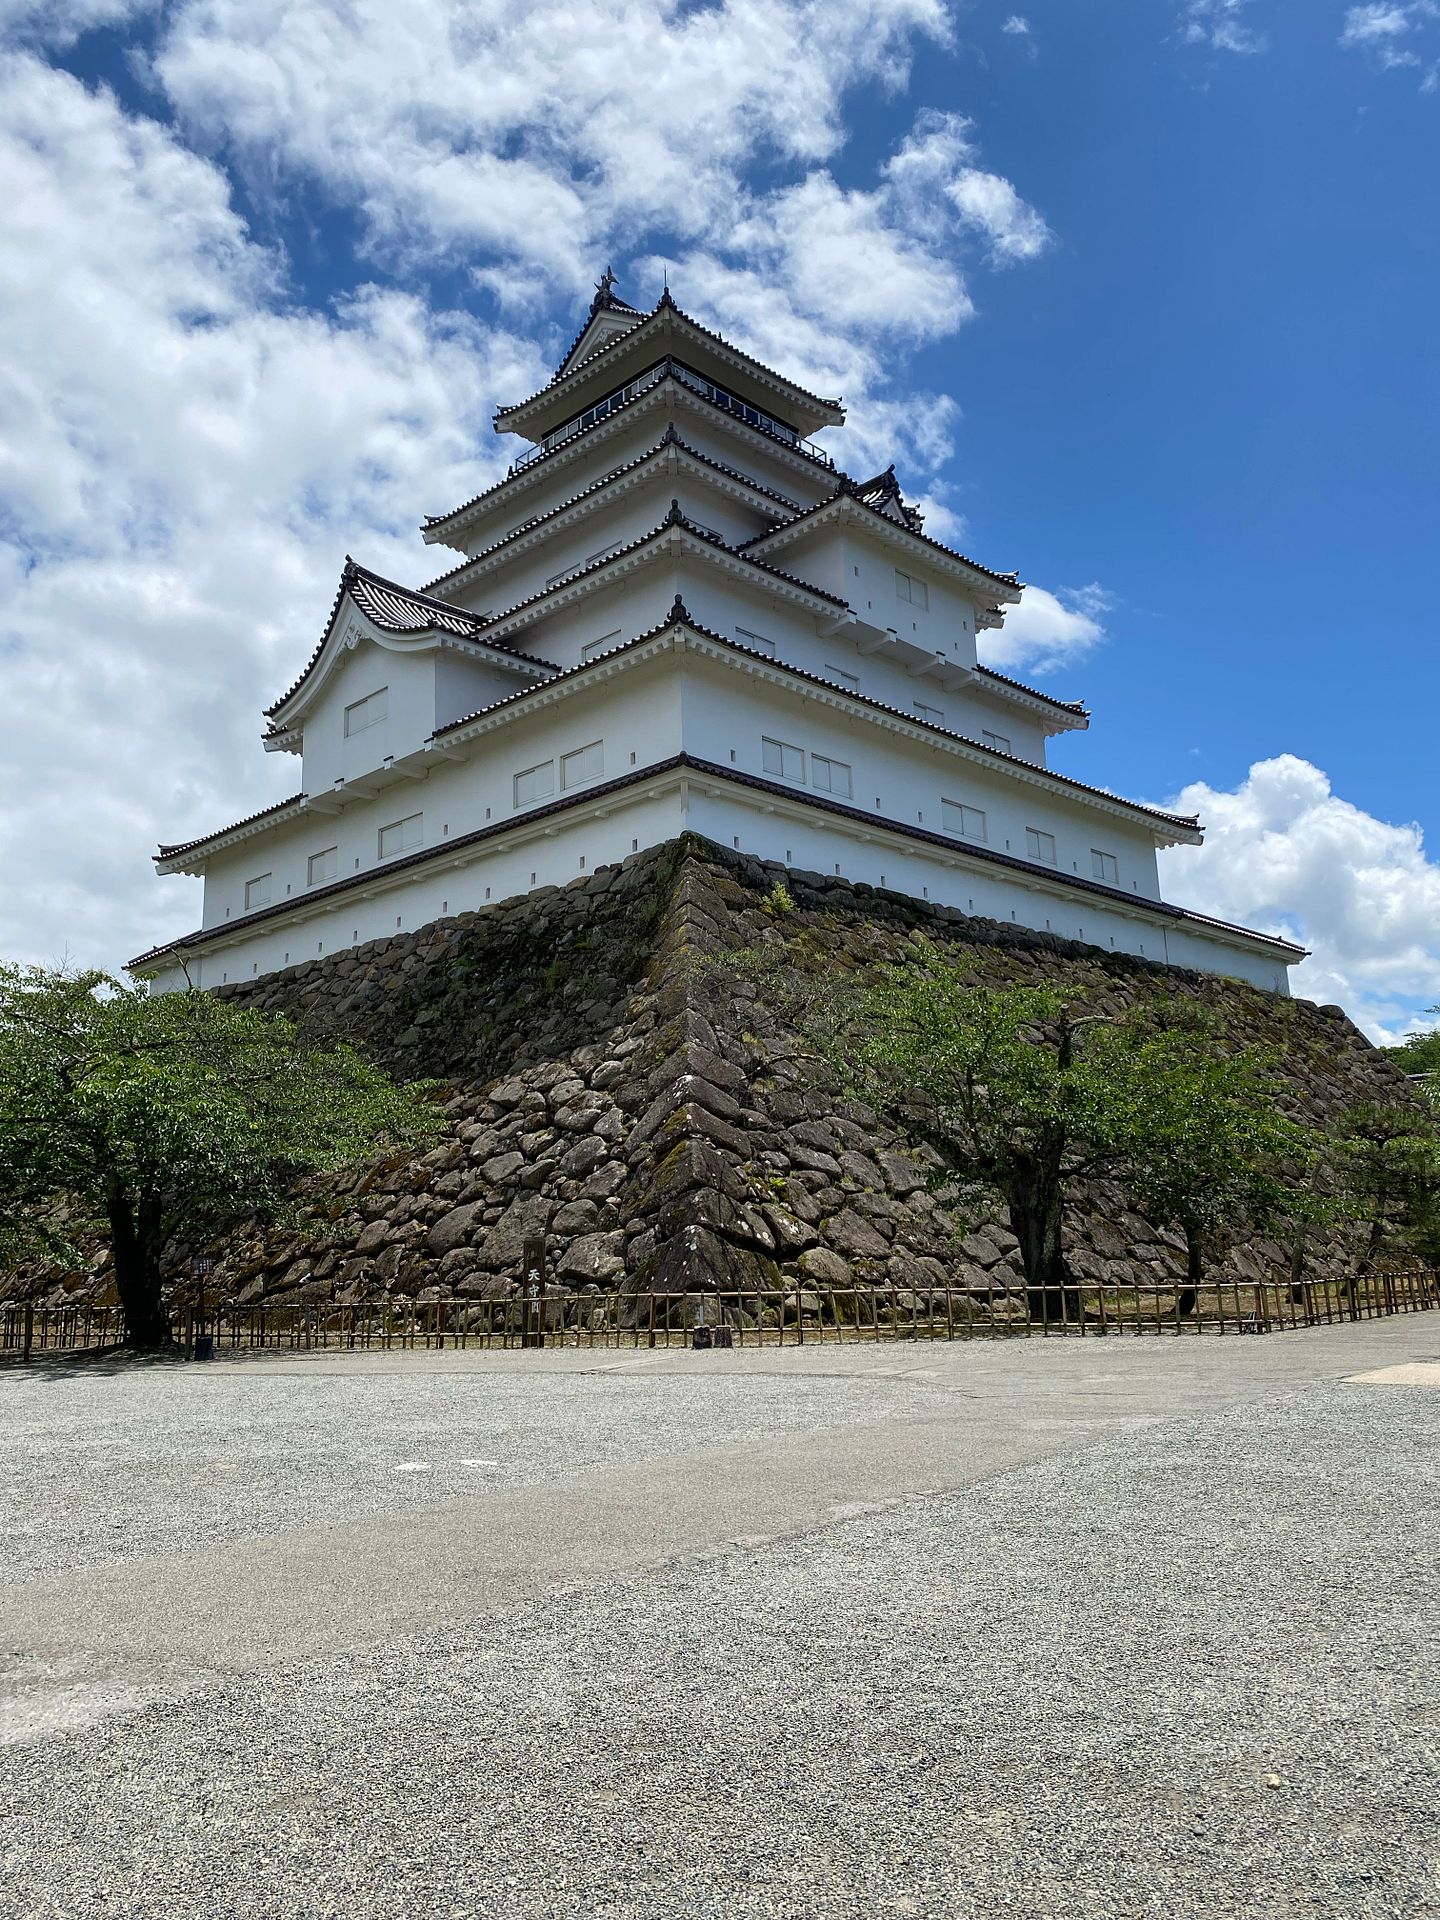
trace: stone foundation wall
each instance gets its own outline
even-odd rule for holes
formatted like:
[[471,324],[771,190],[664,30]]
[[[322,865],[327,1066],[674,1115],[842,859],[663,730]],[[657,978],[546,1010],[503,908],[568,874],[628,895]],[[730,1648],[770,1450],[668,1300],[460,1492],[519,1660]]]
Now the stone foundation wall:
[[[545,1234],[552,1279],[574,1295],[725,1288],[766,1296],[808,1285],[962,1286],[1021,1297],[1019,1261],[1007,1227],[983,1222],[965,1233],[926,1188],[925,1170],[867,1109],[837,1100],[753,985],[695,959],[797,932],[843,967],[902,955],[918,932],[961,948],[984,983],[1052,984],[1091,1011],[1120,1013],[1141,990],[1203,1001],[1236,1044],[1277,1048],[1291,1112],[1319,1124],[1357,1100],[1391,1097],[1405,1082],[1337,1009],[1275,999],[1247,986],[1170,969],[817,875],[784,871],[690,837],[555,888],[218,992],[293,1016],[313,1040],[351,1039],[401,1077],[436,1076],[447,1084],[448,1133],[425,1155],[395,1157],[304,1190],[305,1229],[238,1231],[216,1248],[211,1293],[240,1304],[480,1301],[507,1295],[517,1281],[525,1238]],[[1081,1192],[1069,1222],[1070,1262],[1080,1277],[1170,1283],[1183,1273],[1178,1241],[1148,1225],[1118,1186]],[[1289,1250],[1261,1240],[1233,1252],[1228,1271],[1241,1280],[1288,1274]],[[105,1299],[108,1279],[102,1258],[42,1297]],[[1338,1272],[1347,1250],[1334,1239],[1310,1248],[1310,1275]],[[795,906],[780,920],[764,904],[781,881]]]

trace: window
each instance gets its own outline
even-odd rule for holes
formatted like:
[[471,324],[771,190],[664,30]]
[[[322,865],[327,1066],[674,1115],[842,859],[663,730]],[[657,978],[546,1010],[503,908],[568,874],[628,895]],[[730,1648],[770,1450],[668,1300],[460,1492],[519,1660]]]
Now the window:
[[383,687],[364,698],[347,706],[344,712],[344,730],[346,737],[355,735],[385,721],[388,716],[388,687]]
[[619,551],[619,544],[615,543],[587,556],[545,579],[544,588],[547,591],[562,581],[612,556]]
[[928,586],[924,581],[896,569],[897,595],[899,599],[922,610],[928,610]]
[[582,645],[581,652],[582,661],[592,659],[616,643],[621,639],[623,629],[616,629]]
[[776,656],[776,643],[768,637],[737,626],[734,631],[736,640],[772,657]]
[[336,879],[338,849],[333,846],[310,856],[307,863],[307,884],[312,887]]
[[944,725],[945,711],[917,700],[913,704],[913,709],[916,717],[925,722],[935,725]]
[[552,759],[516,773],[513,782],[513,804],[518,807],[551,797],[555,790],[555,767]]
[[599,778],[603,771],[603,742],[596,741],[560,757],[561,790],[569,790]]
[[826,676],[851,691],[858,691],[860,683],[858,674],[840,668],[828,662],[825,667]]
[[848,764],[812,753],[811,758],[812,784],[818,789],[845,798],[853,797],[852,768]]
[[983,842],[987,840],[987,818],[985,810],[966,804],[942,799],[942,827],[947,833],[973,840]]
[[765,774],[804,784],[805,778],[805,759],[803,751],[796,746],[762,736],[762,766]]
[[246,882],[244,898],[246,911],[268,905],[271,899],[272,874],[267,872]]
[[1118,884],[1118,862],[1116,857],[1099,849],[1092,849],[1092,874],[1095,879],[1113,885]]
[[1027,855],[1033,861],[1052,865],[1056,864],[1056,844],[1053,834],[1032,828],[1026,828]]
[[1006,753],[1011,752],[1011,743],[1010,738],[988,730],[982,730],[981,736],[983,743],[995,750]]
[[423,814],[417,813],[380,828],[378,834],[378,854],[382,860],[419,847],[422,842]]

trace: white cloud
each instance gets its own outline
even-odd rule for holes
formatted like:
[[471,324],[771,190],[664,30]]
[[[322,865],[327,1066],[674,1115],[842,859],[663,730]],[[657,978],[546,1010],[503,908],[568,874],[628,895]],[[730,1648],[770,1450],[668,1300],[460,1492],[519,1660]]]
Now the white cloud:
[[52,46],[63,49],[71,45],[82,33],[98,27],[116,27],[126,21],[156,11],[162,0],[0,0],[0,41]]
[[1440,1000],[1440,866],[1428,858],[1419,826],[1387,823],[1335,795],[1323,771],[1291,754],[1256,763],[1233,792],[1195,782],[1166,804],[1175,811],[1198,812],[1207,831],[1203,849],[1177,848],[1163,855],[1162,882],[1168,897],[1224,918],[1296,938],[1313,953],[1291,976],[1295,992],[1317,1001],[1340,1003],[1371,1037],[1384,1042],[1404,1035],[1419,1010]]
[[1343,49],[1360,51],[1382,69],[1424,68],[1421,91],[1434,92],[1440,84],[1440,62],[1430,58],[1436,42],[1427,32],[1440,18],[1440,0],[1381,0],[1377,3],[1352,6],[1345,15],[1339,43]]
[[418,514],[456,503],[497,471],[502,458],[487,425],[495,393],[533,388],[545,369],[530,347],[397,293],[366,290],[329,315],[288,307],[275,258],[247,240],[220,173],[150,124],[27,56],[0,62],[0,649],[6,657],[6,730],[27,770],[6,795],[0,898],[25,910],[0,933],[5,952],[52,959],[63,949],[111,964],[195,920],[193,883],[156,883],[147,860],[154,844],[247,812],[295,784],[295,766],[259,752],[260,707],[281,691],[316,638],[345,552],[414,575]]
[[1003,22],[1001,31],[1008,35],[1024,37],[1030,37],[1032,30],[1030,24],[1026,18],[1017,14],[1012,14]]
[[1180,21],[1181,39],[1186,42],[1237,54],[1253,54],[1262,51],[1266,44],[1264,36],[1249,25],[1246,10],[1250,0],[1187,0]]
[[338,9],[328,0],[180,0],[156,54],[155,73],[186,122],[262,175],[277,167],[312,178],[361,210],[375,244],[403,255],[488,251],[577,295],[587,291],[597,253],[618,251],[658,228],[689,244],[730,225],[740,208],[739,174],[754,157],[802,169],[821,164],[844,144],[842,105],[852,88],[894,89],[904,82],[915,37],[948,38],[945,0],[732,0],[684,10],[671,0],[624,0],[579,12],[566,0],[414,0],[405,7],[366,0]]
[[1007,609],[1004,628],[983,633],[979,638],[979,656],[987,664],[1003,670],[1043,674],[1081,659],[1105,638],[1104,617],[1114,604],[1112,598],[1097,582],[1078,589],[1062,589],[1057,593],[1034,585],[1026,586],[1020,605]]
[[[738,191],[739,210],[722,246],[704,245],[670,256],[671,280],[683,305],[703,310],[733,339],[827,395],[843,397],[852,408],[850,425],[826,441],[836,458],[858,470],[898,457],[930,474],[950,454],[956,409],[947,397],[910,392],[903,401],[887,397],[897,351],[944,337],[975,312],[965,273],[964,243],[979,235],[996,265],[1033,258],[1051,238],[1044,222],[1005,181],[974,168],[970,123],[960,115],[925,112],[882,167],[874,188],[843,188],[824,169],[753,199]],[[662,262],[652,257],[641,264],[644,276],[658,280]]]

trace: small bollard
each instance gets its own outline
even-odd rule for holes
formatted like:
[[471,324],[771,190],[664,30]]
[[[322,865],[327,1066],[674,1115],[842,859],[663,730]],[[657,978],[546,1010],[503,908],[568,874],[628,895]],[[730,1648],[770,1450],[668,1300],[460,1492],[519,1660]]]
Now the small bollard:
[[214,1357],[214,1334],[197,1334],[194,1339],[193,1348],[193,1359],[197,1361],[211,1361]]
[[712,1346],[712,1331],[707,1325],[701,1324],[693,1328],[692,1345],[692,1350],[709,1350]]
[[713,1346],[718,1349],[733,1349],[734,1341],[732,1328],[726,1325],[722,1325],[713,1330]]

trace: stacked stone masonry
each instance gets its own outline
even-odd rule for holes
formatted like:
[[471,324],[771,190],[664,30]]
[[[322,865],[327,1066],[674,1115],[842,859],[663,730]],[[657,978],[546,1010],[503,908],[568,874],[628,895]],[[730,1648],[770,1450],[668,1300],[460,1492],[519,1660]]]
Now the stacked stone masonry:
[[[449,1126],[437,1146],[306,1187],[306,1229],[253,1228],[212,1249],[211,1297],[225,1304],[376,1306],[450,1301],[452,1325],[466,1305],[509,1296],[518,1282],[525,1240],[544,1234],[558,1313],[585,1311],[587,1297],[619,1295],[622,1315],[647,1294],[740,1289],[769,1317],[834,1286],[963,1287],[1024,1300],[1014,1239],[999,1222],[960,1228],[928,1188],[924,1167],[862,1107],[844,1102],[818,1076],[752,983],[697,961],[800,931],[844,967],[901,955],[919,933],[963,949],[981,982],[1055,985],[1089,1011],[1120,1013],[1140,991],[1202,1000],[1236,1046],[1262,1044],[1278,1050],[1294,1114],[1320,1124],[1354,1101],[1394,1096],[1401,1077],[1337,1009],[1281,999],[1212,976],[1181,972],[815,874],[785,871],[688,837],[577,880],[219,993],[294,1016],[309,1039],[353,1041],[400,1077],[441,1079]],[[1179,1240],[1144,1221],[1119,1187],[1082,1191],[1068,1224],[1071,1266],[1080,1279],[1170,1284],[1184,1272]],[[1289,1250],[1263,1239],[1230,1254],[1229,1275],[1250,1281],[1289,1273]],[[44,1298],[108,1298],[103,1259]],[[1311,1247],[1310,1275],[1338,1273],[1347,1250],[1336,1241]],[[795,909],[778,921],[764,904],[782,882]]]

